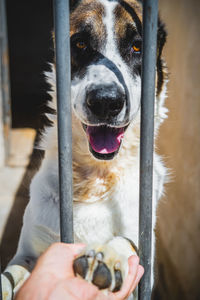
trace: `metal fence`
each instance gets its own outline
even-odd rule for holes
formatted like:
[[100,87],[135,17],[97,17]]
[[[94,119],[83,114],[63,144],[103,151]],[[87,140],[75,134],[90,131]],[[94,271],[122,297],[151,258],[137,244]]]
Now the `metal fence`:
[[[0,115],[2,118],[2,123],[0,126],[2,125],[3,133],[3,141],[1,141],[1,147],[4,149],[0,149],[0,155],[3,157],[0,157],[0,166],[5,163],[9,154],[9,136],[11,124],[11,119],[10,96],[9,79],[8,56],[8,47],[7,32],[6,11],[5,4],[5,0],[0,0]],[[0,277],[0,300],[2,299],[1,275]],[[1,258],[0,260],[0,275],[1,273]]]
[[[141,262],[145,269],[145,273],[139,286],[139,300],[150,300],[151,296],[151,271],[152,267],[151,263],[152,257],[151,257],[152,211],[152,179],[153,157],[154,127],[154,109],[155,87],[156,54],[157,42],[158,0],[145,0],[143,6],[143,52],[142,75],[142,89],[141,112],[141,135],[140,158],[140,194],[139,251]],[[57,100],[58,100],[58,133],[59,155],[59,170],[60,192],[60,213],[61,241],[69,243],[73,243],[73,191],[72,168],[72,139],[71,116],[70,91],[71,77],[70,63],[69,14],[69,0],[54,0],[55,31],[56,51]]]
[[56,53],[56,70],[57,92],[58,125],[59,172],[60,192],[60,207],[61,241],[71,243],[73,242],[73,209],[72,200],[73,196],[72,177],[72,139],[71,116],[70,89],[71,91],[71,74],[70,51],[70,43],[69,34],[70,30],[69,21],[69,1],[63,0],[54,0],[55,31]]
[[153,156],[154,134],[154,112],[155,90],[156,53],[157,49],[157,33],[158,11],[158,0],[145,0],[143,6],[143,50],[142,73],[142,84],[141,107],[141,124],[140,147],[140,198],[139,221],[139,254],[141,263],[144,267],[145,271],[144,275],[139,285],[139,300],[149,300],[151,297],[151,283],[152,261],[152,217],[152,200],[153,168]]
[[0,152],[2,156],[0,159],[0,164],[4,164],[7,159],[9,154],[9,136],[11,124],[11,107],[10,98],[9,75],[9,68],[8,63],[9,65],[8,52],[7,27],[6,16],[5,0],[0,0],[0,107],[0,116],[2,116],[3,135],[4,139],[2,144],[4,144],[4,149],[0,149],[2,150]]

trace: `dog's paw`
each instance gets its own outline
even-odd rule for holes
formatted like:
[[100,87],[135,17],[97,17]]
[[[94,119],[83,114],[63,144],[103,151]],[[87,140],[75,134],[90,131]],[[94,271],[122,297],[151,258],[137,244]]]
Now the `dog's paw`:
[[19,265],[9,265],[1,276],[2,284],[2,288],[3,300],[11,300],[16,297],[15,296],[18,291],[22,285],[26,280],[29,277],[30,273],[27,269]]
[[12,300],[13,298],[13,288],[8,278],[2,274],[1,275],[2,290],[2,294],[3,300]]
[[100,289],[107,289],[113,292],[119,291],[128,272],[128,257],[137,253],[129,241],[125,239],[120,237],[116,237],[110,241],[106,244],[102,245],[94,245],[86,247],[82,253],[76,258],[73,264],[74,273],[80,276],[89,282],[91,282],[95,285]]

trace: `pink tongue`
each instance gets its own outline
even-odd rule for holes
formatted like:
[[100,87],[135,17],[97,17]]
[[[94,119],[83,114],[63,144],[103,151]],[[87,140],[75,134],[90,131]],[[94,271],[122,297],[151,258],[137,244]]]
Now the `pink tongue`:
[[91,146],[94,151],[103,154],[108,154],[116,151],[119,147],[124,134],[124,128],[113,128],[105,126],[88,126],[86,131],[88,136],[89,141]]

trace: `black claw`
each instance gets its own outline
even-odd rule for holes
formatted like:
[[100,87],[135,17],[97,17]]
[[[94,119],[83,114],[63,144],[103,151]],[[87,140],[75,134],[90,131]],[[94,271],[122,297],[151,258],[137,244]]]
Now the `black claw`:
[[122,277],[121,271],[120,270],[116,270],[114,271],[115,277],[115,287],[113,291],[114,292],[115,292],[119,291],[121,287],[123,282]]
[[85,278],[88,270],[88,260],[86,256],[84,256],[86,255],[82,256],[74,260],[73,267],[73,268],[75,275],[78,274],[83,278]]
[[112,279],[110,270],[108,268],[105,263],[99,262],[97,267],[94,272],[92,282],[95,285],[100,289],[104,289],[109,287],[111,284]]

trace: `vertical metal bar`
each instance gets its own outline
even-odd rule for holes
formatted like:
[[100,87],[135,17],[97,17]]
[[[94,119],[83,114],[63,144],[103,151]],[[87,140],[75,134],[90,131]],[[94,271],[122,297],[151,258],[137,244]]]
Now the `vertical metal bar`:
[[61,242],[73,243],[73,221],[72,186],[73,182],[72,175],[72,139],[71,116],[71,109],[70,94],[71,86],[70,41],[69,9],[69,0],[54,0],[55,35],[56,55],[57,100],[58,128],[59,165],[60,201],[60,224]]
[[142,88],[141,111],[141,133],[140,156],[140,197],[139,230],[139,252],[141,263],[144,267],[145,273],[139,285],[139,300],[151,300],[151,281],[152,263],[151,265],[152,255],[151,243],[152,237],[152,194],[153,172],[153,156],[154,134],[154,112],[155,90],[156,55],[157,45],[157,33],[158,11],[158,0],[145,0],[143,3],[143,52],[142,75]]
[[[9,133],[11,125],[11,105],[10,96],[9,73],[8,50],[7,30],[6,11],[5,3],[5,0],[0,0],[0,82],[0,98],[2,97],[2,103],[0,99],[0,116],[2,110],[2,114],[4,133],[4,144],[5,146],[3,151],[2,149],[0,154],[4,156],[1,162],[0,163],[4,164],[7,158],[8,158],[9,152]],[[0,261],[0,300],[3,300],[2,293],[1,270],[1,259]]]
[[5,151],[4,155],[5,157],[5,161],[6,161],[9,155],[9,140],[10,136],[11,118],[11,100],[10,93],[9,74],[8,43],[7,34],[7,30],[6,11],[5,0],[0,0],[0,81],[1,79],[0,85],[1,89],[2,103],[0,103],[1,107],[0,108],[2,110],[3,116],[3,121],[4,139]]

